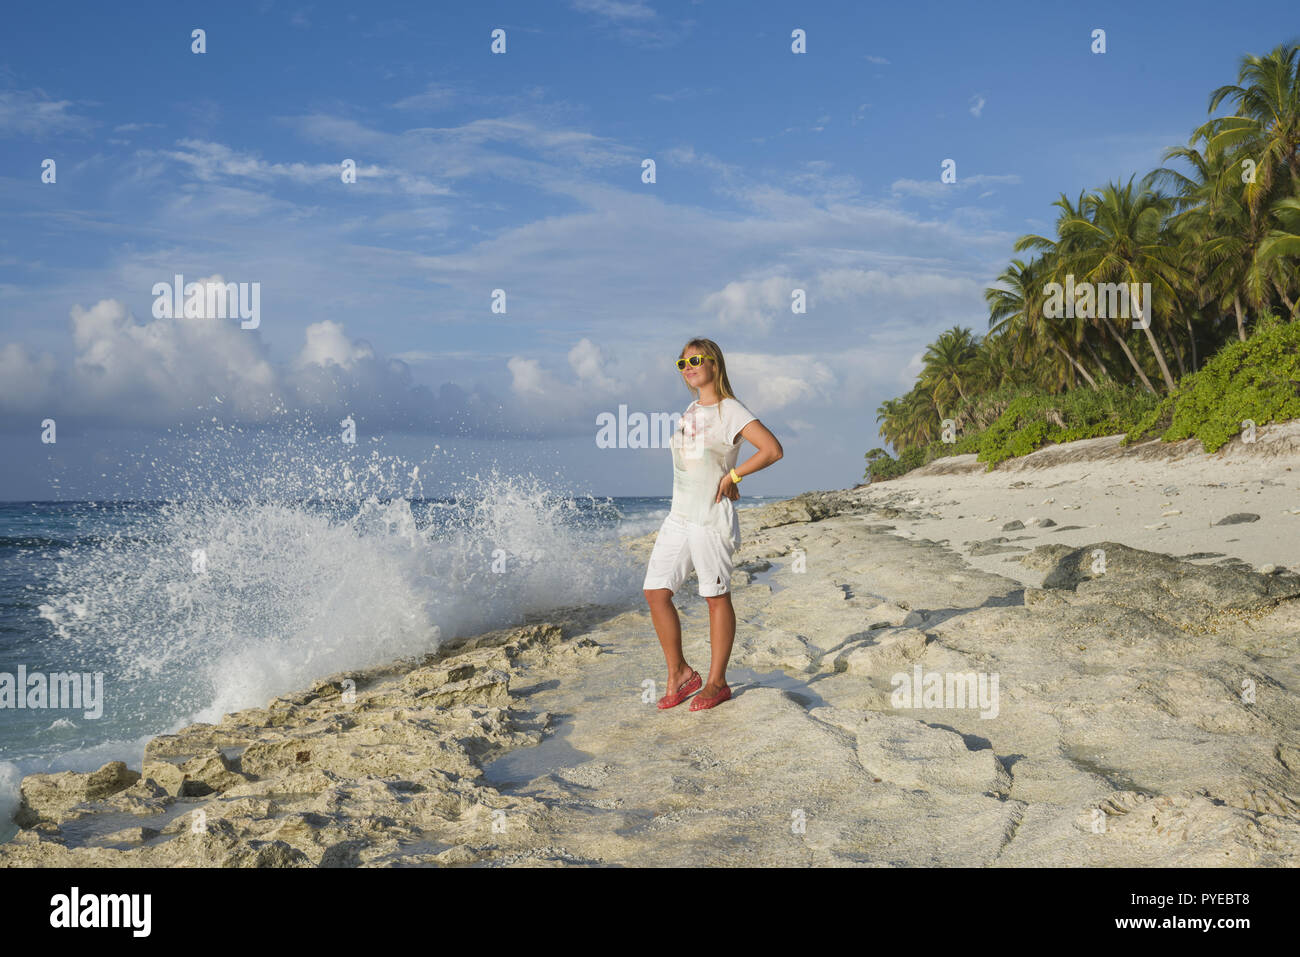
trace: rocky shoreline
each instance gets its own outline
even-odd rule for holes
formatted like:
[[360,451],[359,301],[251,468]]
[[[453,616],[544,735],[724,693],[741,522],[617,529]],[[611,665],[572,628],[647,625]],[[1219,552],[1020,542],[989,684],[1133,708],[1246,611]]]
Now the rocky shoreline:
[[[23,780],[18,835],[0,848],[3,866],[542,866],[839,865],[1295,866],[1300,860],[1300,577],[1280,563],[1260,567],[1209,547],[1177,557],[1138,547],[1122,527],[1034,523],[988,539],[930,540],[958,479],[945,473],[942,493],[930,496],[901,481],[804,496],[741,513],[743,542],[732,587],[739,627],[730,675],[735,698],[710,712],[657,711],[664,664],[646,611],[584,607],[548,615],[546,620],[450,643],[435,654],[318,681],[309,689],[150,741],[137,771],[118,761],[89,774],[30,775]],[[707,610],[692,584],[679,596],[688,662],[703,671],[707,664]],[[901,704],[899,676],[918,685]],[[653,535],[627,546],[644,558]]]

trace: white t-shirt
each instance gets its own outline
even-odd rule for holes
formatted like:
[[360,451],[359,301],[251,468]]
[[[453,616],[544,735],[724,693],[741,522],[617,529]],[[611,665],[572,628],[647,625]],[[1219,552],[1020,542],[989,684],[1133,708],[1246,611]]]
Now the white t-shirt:
[[686,521],[717,529],[724,539],[729,539],[738,547],[739,537],[733,502],[724,496],[720,503],[716,501],[720,479],[736,464],[742,441],[739,431],[756,418],[738,399],[724,398],[709,407],[693,401],[680,419],[671,442],[674,476],[671,512]]

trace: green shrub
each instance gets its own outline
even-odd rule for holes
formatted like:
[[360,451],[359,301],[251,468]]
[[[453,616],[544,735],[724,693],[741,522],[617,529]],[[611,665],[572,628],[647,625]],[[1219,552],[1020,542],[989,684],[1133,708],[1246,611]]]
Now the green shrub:
[[868,468],[863,481],[872,482],[897,477],[927,463],[926,452],[929,446],[918,446],[905,450],[896,460],[879,449],[873,451],[881,454],[875,458],[868,452]]
[[1061,394],[1024,393],[1012,401],[1002,415],[979,438],[979,460],[986,463],[989,470],[1005,459],[1027,455],[1046,445],[1125,433],[1160,401],[1153,394],[1131,387],[1108,384],[1098,389],[1077,389]]
[[1242,431],[1245,419],[1258,425],[1300,417],[1300,321],[1280,322],[1274,315],[1261,318],[1249,340],[1231,342],[1196,372],[1184,377],[1178,388],[1140,418],[1125,435],[1124,445],[1157,435],[1162,441],[1177,441],[1196,436],[1207,452],[1213,452]]
[[868,473],[876,480],[896,477],[943,456],[975,453],[989,470],[1007,459],[1027,455],[1044,446],[1122,433],[1121,445],[1151,438],[1174,442],[1196,436],[1211,453],[1242,432],[1247,419],[1257,426],[1300,417],[1300,322],[1266,314],[1260,317],[1248,341],[1231,340],[1198,371],[1184,377],[1174,392],[1162,398],[1137,387],[1108,384],[1099,389],[1081,388],[1062,393],[1045,393],[1010,387],[967,399],[951,415],[959,427],[955,443],[936,442],[906,450],[895,460],[877,448]]
[[[878,448],[868,455],[871,480],[894,478],[940,457],[974,453],[989,471],[1005,459],[1026,455],[1044,446],[1128,432],[1159,404],[1158,397],[1138,388],[1108,384],[1099,389],[1078,389],[1063,393],[1047,393],[1010,387],[979,397],[973,397],[950,416],[958,423],[959,431],[955,443],[938,441],[906,450],[895,460]],[[982,430],[963,431],[963,422],[988,422]]]

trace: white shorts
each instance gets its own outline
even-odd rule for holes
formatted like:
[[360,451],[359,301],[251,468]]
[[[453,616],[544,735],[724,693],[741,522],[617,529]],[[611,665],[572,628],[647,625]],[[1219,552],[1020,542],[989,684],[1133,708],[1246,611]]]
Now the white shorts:
[[701,597],[715,597],[729,592],[733,566],[734,540],[727,540],[715,529],[685,521],[671,512],[665,519],[657,535],[642,589],[666,588],[675,593],[680,589],[694,567],[699,583],[698,592]]

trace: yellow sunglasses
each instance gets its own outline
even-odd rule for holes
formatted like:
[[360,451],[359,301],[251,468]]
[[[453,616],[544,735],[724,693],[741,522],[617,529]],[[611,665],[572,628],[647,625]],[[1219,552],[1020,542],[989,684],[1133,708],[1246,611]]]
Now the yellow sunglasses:
[[676,360],[676,365],[679,371],[684,371],[688,364],[692,367],[698,367],[707,359],[711,360],[712,357],[701,354],[696,354],[685,358],[680,358]]

